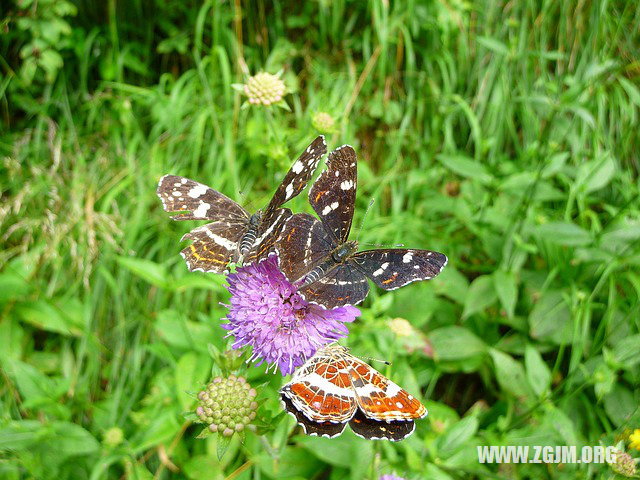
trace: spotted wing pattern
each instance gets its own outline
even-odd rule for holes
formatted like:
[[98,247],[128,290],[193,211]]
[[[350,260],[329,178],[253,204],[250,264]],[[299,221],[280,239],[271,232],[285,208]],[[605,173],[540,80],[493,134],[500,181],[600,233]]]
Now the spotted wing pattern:
[[346,305],[356,305],[362,302],[368,294],[369,290],[369,285],[366,276],[355,268],[347,261],[331,269],[317,280],[310,284],[299,289],[299,291],[305,299],[309,302],[321,305],[328,309]]
[[399,441],[410,435],[415,428],[414,420],[426,416],[427,410],[419,401],[375,370],[351,355],[347,349],[336,344],[332,344],[321,349],[299,369],[294,374],[291,381],[280,390],[282,403],[286,411],[292,415],[303,428],[306,434],[322,436],[331,438],[341,434],[347,421],[356,434],[367,439],[382,439]]
[[251,215],[241,206],[221,193],[190,179],[174,175],[165,175],[160,180],[157,190],[165,211],[172,213],[175,220],[213,220],[213,222],[195,229],[183,237],[194,242],[181,252],[190,270],[218,273],[224,272],[229,261],[249,264],[267,257],[272,251],[286,221],[293,213],[288,209],[279,207],[302,191],[313,174],[321,158],[326,152],[326,144],[323,136],[318,136],[306,149],[293,165],[281,182],[264,212]]
[[276,245],[280,269],[291,283],[295,283],[302,279],[324,259],[337,245],[324,228],[321,222],[311,215],[304,213],[291,216],[287,221]]
[[338,242],[342,243],[346,241],[349,235],[354,211],[357,181],[357,162],[355,150],[350,145],[344,145],[331,152],[328,157],[327,167],[314,183],[309,193],[309,202],[326,227],[333,235]]
[[375,249],[356,253],[349,257],[349,262],[366,275],[379,287],[386,290],[394,290],[413,282],[431,279],[439,274],[447,263],[447,257],[442,253],[425,250],[409,249]]
[[263,219],[269,224],[277,215],[277,211],[282,205],[296,196],[304,189],[311,178],[317,167],[321,158],[326,152],[327,148],[324,136],[320,135],[308,146],[292,166],[276,190],[269,204],[265,209]]
[[165,175],[160,179],[157,190],[165,211],[173,213],[173,220],[214,220],[214,222],[201,226],[184,235],[183,239],[191,239],[193,243],[181,251],[189,270],[216,273],[223,273],[229,261],[238,261],[238,244],[248,229],[249,213],[238,204],[224,195],[202,184],[183,177],[172,175]]
[[172,218],[176,220],[208,220],[225,221],[231,223],[245,223],[249,217],[249,213],[233,200],[205,185],[189,179],[174,175],[165,175],[160,179],[157,189],[157,194],[160,198],[166,212],[174,213]]
[[238,262],[238,251],[237,246],[246,230],[246,224],[233,224],[222,222],[214,222],[199,227],[184,235],[181,240],[189,240],[193,242],[181,251],[181,255],[184,259],[190,271],[200,271],[210,273],[223,273],[226,269],[229,261]]

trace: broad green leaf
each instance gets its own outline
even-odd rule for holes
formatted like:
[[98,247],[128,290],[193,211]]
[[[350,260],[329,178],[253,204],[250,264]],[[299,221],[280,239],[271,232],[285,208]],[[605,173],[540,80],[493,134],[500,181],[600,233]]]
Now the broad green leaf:
[[503,270],[496,270],[493,275],[494,284],[495,290],[499,299],[509,318],[513,318],[518,293],[515,275],[513,272],[507,272]]
[[199,389],[201,385],[207,381],[207,376],[210,370],[211,361],[209,357],[205,355],[200,355],[194,352],[190,352],[183,354],[178,361],[175,370],[175,377],[176,391],[182,410],[187,410],[195,403],[195,398],[187,392],[195,392]]
[[51,425],[55,436],[54,443],[57,454],[67,457],[89,455],[98,451],[99,447],[99,443],[94,436],[81,426],[70,422],[56,422]]
[[473,437],[477,431],[479,425],[478,420],[475,416],[468,416],[451,426],[442,436],[437,439],[436,443],[438,454],[441,458],[447,458],[455,452],[465,446],[465,443]]
[[482,311],[494,303],[497,299],[497,295],[492,276],[488,275],[483,275],[476,278],[471,284],[468,290],[467,296],[464,303],[464,309],[462,317],[467,318],[474,313]]
[[447,168],[458,175],[467,178],[477,180],[485,184],[491,182],[492,178],[484,165],[475,161],[468,157],[460,154],[443,154],[438,154],[436,158]]
[[168,275],[164,266],[149,260],[145,259],[131,257],[119,256],[117,259],[118,263],[127,269],[135,275],[156,286],[167,289],[169,288],[170,284]]
[[527,381],[524,368],[521,363],[514,359],[509,355],[494,349],[490,349],[489,352],[493,360],[495,369],[495,375],[496,379],[503,390],[519,398],[523,398],[531,397],[533,392]]
[[613,388],[611,392],[604,396],[604,406],[607,414],[615,426],[620,427],[628,423],[631,418],[631,416],[638,408],[638,403],[631,391],[622,385],[618,383]]
[[57,308],[45,300],[36,300],[32,302],[22,304],[16,308],[16,312],[22,320],[29,323],[39,329],[66,335],[73,335],[77,336],[81,334],[80,329],[70,321],[71,320]]
[[15,451],[26,449],[40,442],[46,437],[46,433],[42,428],[42,423],[35,420],[22,420],[18,421],[11,421],[0,429],[0,452]]
[[171,409],[159,410],[159,413],[151,419],[150,423],[143,428],[138,429],[137,433],[131,440],[131,444],[133,451],[137,454],[163,443],[167,444],[173,439],[180,429],[180,425],[177,419],[177,414]]
[[531,337],[541,341],[551,341],[557,344],[564,344],[572,341],[572,335],[570,319],[570,314],[568,306],[560,291],[552,290],[544,293],[534,306],[529,316],[529,325]]
[[536,395],[539,396],[549,389],[551,381],[551,372],[538,351],[532,345],[527,344],[525,351],[525,361],[526,375],[529,383]]
[[610,155],[581,164],[578,170],[576,181],[576,186],[586,193],[598,190],[604,187],[610,182],[614,175],[616,170],[616,163]]
[[211,325],[191,321],[186,319],[183,314],[173,310],[164,310],[158,313],[158,317],[154,324],[154,329],[157,335],[169,345],[185,349],[194,349],[201,352],[208,352],[208,343],[218,344],[222,341],[220,337],[216,335],[215,329],[219,327],[212,323]]
[[551,222],[537,226],[534,231],[543,239],[551,243],[566,246],[582,246],[589,245],[592,241],[592,237],[589,232],[570,222]]
[[434,350],[434,359],[437,361],[447,361],[467,359],[485,353],[487,348],[484,342],[474,334],[464,327],[456,326],[446,326],[434,330],[427,335]]
[[621,340],[613,346],[613,356],[616,362],[618,362],[624,369],[630,369],[640,363],[640,334],[635,334]]

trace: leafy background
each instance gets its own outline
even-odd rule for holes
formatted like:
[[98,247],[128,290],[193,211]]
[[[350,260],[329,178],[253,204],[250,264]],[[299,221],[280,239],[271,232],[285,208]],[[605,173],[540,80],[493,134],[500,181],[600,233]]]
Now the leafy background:
[[[606,465],[482,465],[477,462],[476,445],[612,445],[640,426],[638,407],[640,396],[640,217],[638,193],[640,9],[623,0],[417,1],[153,1],[21,0],[3,7],[0,29],[1,201],[0,206],[0,348],[1,374],[0,477],[5,478],[371,479],[394,471],[408,478],[606,478],[614,474]],[[355,354],[387,359],[392,366],[374,365],[425,402],[430,412],[412,437],[402,443],[367,442],[348,432],[334,440],[304,437],[281,412],[275,394],[284,379],[253,368],[244,373],[259,386],[265,433],[234,440],[219,461],[215,436],[196,440],[200,428],[184,417],[212,369],[211,345],[222,352],[227,344],[219,324],[228,296],[221,277],[188,273],[179,255],[179,239],[195,222],[170,222],[154,192],[158,178],[168,172],[195,178],[256,209],[263,205],[292,161],[319,132],[312,120],[319,110],[332,114],[336,126],[327,136],[330,149],[348,141],[360,154],[356,226],[371,198],[377,199],[364,223],[360,241],[428,248],[446,253],[451,261],[439,278],[389,293],[374,289],[347,341]],[[261,70],[281,73],[291,93],[285,97],[289,109],[242,108],[243,97],[231,87]],[[389,320],[406,318],[418,332],[409,339],[393,332]],[[295,211],[309,210],[304,195],[291,203]]]

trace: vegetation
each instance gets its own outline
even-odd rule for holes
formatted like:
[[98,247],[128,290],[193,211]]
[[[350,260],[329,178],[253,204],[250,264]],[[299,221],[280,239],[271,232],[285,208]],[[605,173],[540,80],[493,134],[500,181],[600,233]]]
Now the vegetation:
[[[628,437],[640,424],[640,204],[639,199],[640,9],[625,0],[421,1],[410,2],[322,0],[311,2],[218,1],[184,2],[17,0],[0,19],[0,240],[0,409],[0,478],[372,479],[394,472],[409,479],[516,478],[608,478],[617,474],[606,464],[479,464],[477,445],[617,445],[638,457]],[[216,435],[196,439],[202,427],[192,423],[198,393],[231,360],[219,361],[230,344],[219,325],[229,296],[222,277],[188,272],[179,254],[181,236],[197,222],[171,222],[155,194],[156,183],[165,172],[186,176],[212,186],[254,210],[264,206],[290,163],[318,133],[326,133],[330,149],[349,142],[359,154],[359,182],[355,226],[363,224],[359,242],[427,248],[446,253],[451,261],[439,278],[387,293],[374,288],[346,342],[356,355],[389,360],[375,367],[424,401],[429,413],[409,439],[398,443],[364,441],[348,431],[335,440],[305,437],[282,412],[276,392],[285,379],[256,367],[236,369],[258,392],[260,429],[225,443]],[[280,106],[249,105],[237,85],[259,72],[280,73],[287,90]],[[310,211],[304,194],[290,203],[294,211]],[[376,200],[364,221],[362,216],[371,198]]]

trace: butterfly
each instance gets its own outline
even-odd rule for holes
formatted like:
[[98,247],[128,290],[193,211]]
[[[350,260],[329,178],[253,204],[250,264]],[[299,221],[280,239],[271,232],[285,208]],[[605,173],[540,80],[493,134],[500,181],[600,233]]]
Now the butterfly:
[[313,174],[321,158],[326,152],[325,136],[318,136],[306,149],[292,166],[280,184],[266,208],[251,215],[240,205],[221,193],[190,179],[174,175],[165,175],[160,179],[157,190],[165,211],[175,213],[172,218],[176,220],[213,220],[213,222],[194,229],[183,236],[182,240],[189,239],[193,243],[181,251],[190,271],[198,271],[220,273],[224,272],[229,262],[249,264],[264,258],[271,252],[286,219],[293,215],[290,209],[280,207],[303,190]]
[[334,343],[320,349],[301,367],[295,372],[290,382],[283,386],[280,391],[281,401],[286,411],[294,417],[308,435],[324,436],[330,438],[340,435],[348,423],[355,434],[366,439],[383,439],[395,441],[403,440],[413,432],[415,427],[414,420],[427,416],[427,410],[421,402],[367,364],[350,354],[346,348]]
[[345,145],[331,152],[328,157],[326,170],[319,176],[309,192],[309,201],[320,220],[306,213],[294,215],[288,218],[275,247],[281,271],[307,301],[329,308],[346,305],[356,305],[365,299],[369,291],[368,277],[382,289],[393,290],[419,280],[428,280],[438,275],[447,263],[447,258],[444,254],[427,250],[409,249],[377,249],[358,252],[358,241],[348,241],[354,212],[357,180],[357,161],[355,152],[351,146]]

